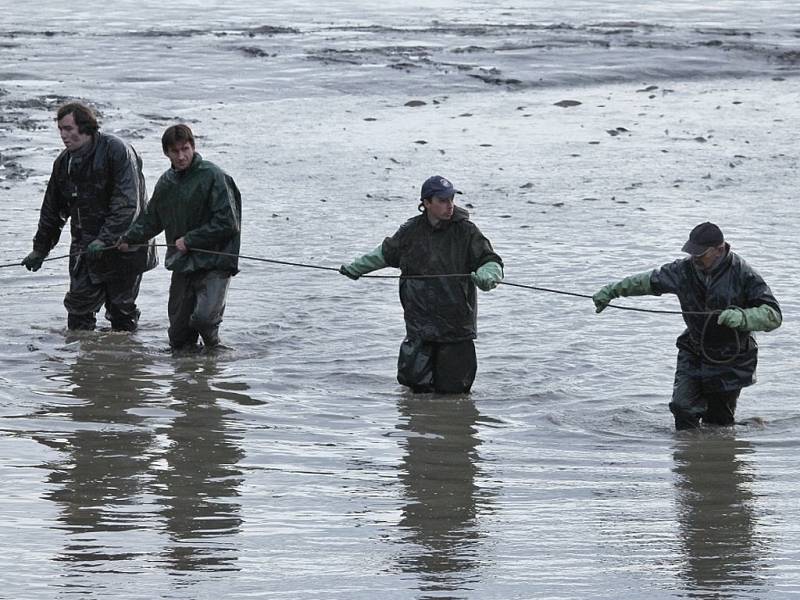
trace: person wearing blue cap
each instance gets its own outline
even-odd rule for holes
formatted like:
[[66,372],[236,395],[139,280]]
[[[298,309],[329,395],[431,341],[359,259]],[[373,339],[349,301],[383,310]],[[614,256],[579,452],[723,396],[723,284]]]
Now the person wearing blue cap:
[[758,348],[752,331],[772,331],[782,324],[781,308],[763,278],[731,249],[718,225],[705,221],[694,228],[682,248],[689,256],[664,265],[657,269],[631,276],[603,287],[593,297],[597,313],[603,311],[613,299],[623,296],[677,294],[687,328],[677,340],[678,358],[670,407],[677,430],[698,428],[701,423],[709,425],[733,425],[737,401],[742,388],[754,384]]
[[393,236],[386,238],[376,249],[339,268],[342,274],[354,280],[370,272],[389,266],[401,269],[400,294],[406,327],[406,336],[401,345],[398,361],[397,381],[417,392],[467,393],[471,388],[478,368],[473,340],[477,334],[477,301],[476,286],[485,292],[494,289],[503,278],[503,262],[489,241],[469,218],[468,212],[454,203],[454,194],[459,193],[448,179],[437,175],[429,178],[422,185],[418,210],[422,213],[404,223]]

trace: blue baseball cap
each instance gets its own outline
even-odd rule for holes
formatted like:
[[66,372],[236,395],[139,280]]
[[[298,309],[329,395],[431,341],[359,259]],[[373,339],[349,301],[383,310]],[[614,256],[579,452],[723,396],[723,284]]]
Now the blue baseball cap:
[[447,179],[439,175],[435,175],[428,178],[422,185],[420,198],[423,200],[428,199],[434,196],[442,198],[452,198],[456,193],[461,194],[461,192],[453,187],[453,184]]

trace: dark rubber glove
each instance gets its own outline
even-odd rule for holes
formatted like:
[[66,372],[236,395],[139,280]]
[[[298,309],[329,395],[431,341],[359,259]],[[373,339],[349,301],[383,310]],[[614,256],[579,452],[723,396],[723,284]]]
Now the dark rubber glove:
[[43,263],[45,256],[35,250],[30,253],[22,260],[21,264],[27,268],[28,270],[33,272],[38,271],[41,267]]

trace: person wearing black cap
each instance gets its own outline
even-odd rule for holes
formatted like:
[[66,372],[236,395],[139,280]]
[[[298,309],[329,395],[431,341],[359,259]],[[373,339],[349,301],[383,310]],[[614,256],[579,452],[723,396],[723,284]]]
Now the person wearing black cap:
[[757,360],[757,345],[752,332],[774,330],[782,324],[782,313],[778,302],[761,276],[730,248],[718,226],[707,221],[696,226],[681,249],[691,256],[664,265],[654,270],[631,276],[602,288],[592,296],[597,312],[604,310],[612,300],[621,296],[677,294],[687,328],[677,340],[678,357],[670,409],[674,416],[676,430],[698,428],[701,423],[711,425],[733,425],[736,406],[741,389],[754,383]]
[[[449,180],[438,175],[429,178],[422,184],[419,209],[423,213],[410,219],[372,251],[339,268],[342,274],[353,279],[390,265],[401,270],[400,293],[406,327],[406,336],[399,350],[397,381],[417,392],[465,393],[470,390],[476,374],[477,364],[473,340],[477,333],[477,309],[476,286],[485,291],[493,290],[503,278],[503,262],[489,241],[469,219],[468,211],[454,204],[455,189]],[[462,273],[465,277],[452,277]]]

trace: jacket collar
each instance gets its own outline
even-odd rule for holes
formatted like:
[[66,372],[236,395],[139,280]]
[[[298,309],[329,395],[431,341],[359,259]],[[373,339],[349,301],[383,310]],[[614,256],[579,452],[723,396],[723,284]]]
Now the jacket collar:
[[694,269],[698,276],[705,281],[709,281],[728,268],[732,260],[732,253],[730,248],[730,244],[726,242],[725,245],[725,252],[712,266],[708,271],[705,271],[700,269],[692,263]]
[[95,134],[90,141],[74,151],[66,150],[67,162],[67,173],[70,174],[75,170],[79,170],[84,163],[94,152],[99,138],[99,134]]
[[179,181],[186,177],[196,170],[202,161],[202,157],[199,153],[195,152],[193,156],[192,162],[186,170],[182,171],[178,171],[171,167],[167,171],[168,176],[171,181]]

